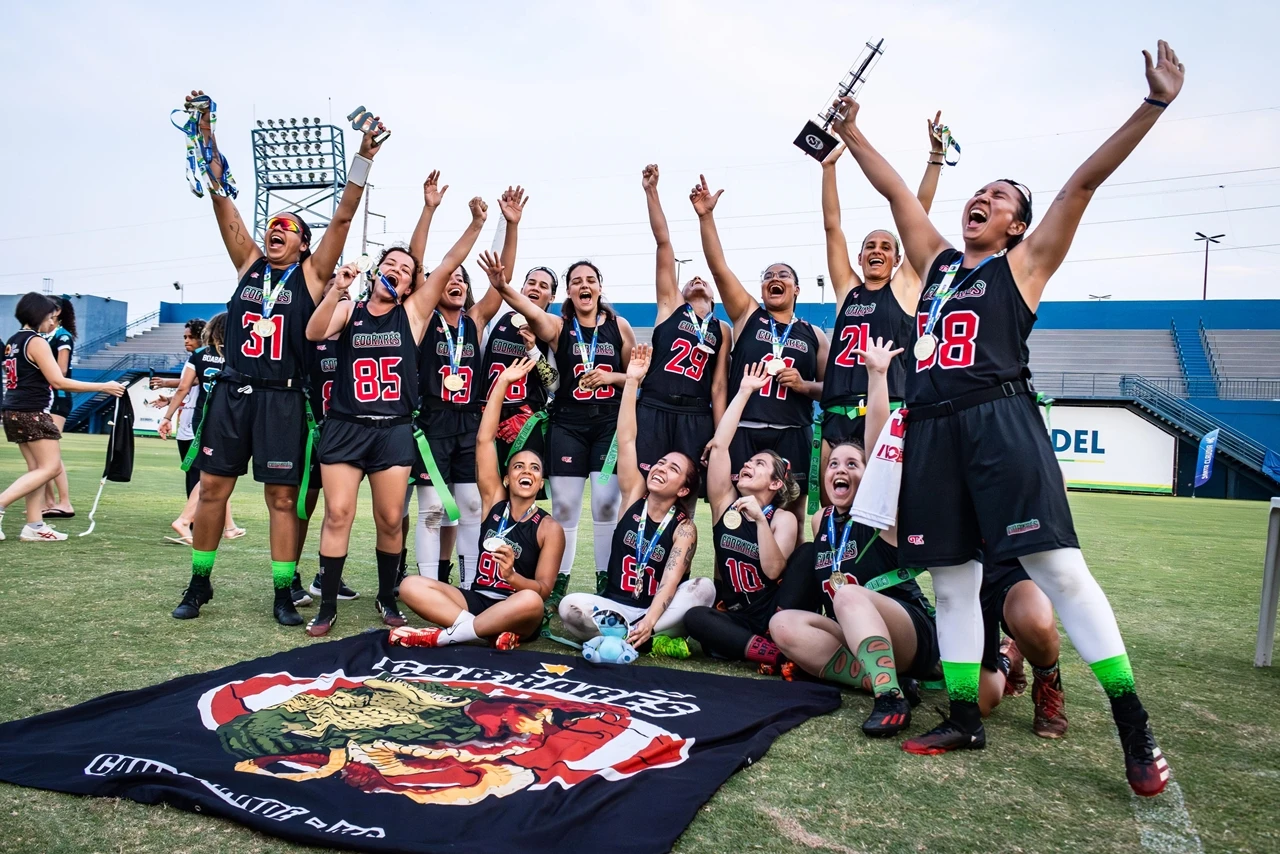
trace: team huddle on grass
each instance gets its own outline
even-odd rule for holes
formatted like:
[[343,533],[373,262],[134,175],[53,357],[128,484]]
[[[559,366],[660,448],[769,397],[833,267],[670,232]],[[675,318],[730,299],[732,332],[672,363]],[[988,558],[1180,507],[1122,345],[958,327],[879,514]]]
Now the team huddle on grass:
[[[986,183],[964,204],[961,247],[952,247],[927,217],[944,161],[943,140],[932,138],[925,175],[914,192],[862,134],[857,101],[842,97],[834,129],[844,143],[822,163],[822,202],[829,270],[840,307],[831,336],[797,316],[798,273],[785,262],[767,267],[754,294],[736,277],[720,244],[714,213],[721,196],[703,177],[690,193],[712,279],[679,282],[654,164],[641,173],[656,250],[657,323],[646,346],[603,297],[603,272],[585,259],[558,273],[539,265],[514,282],[524,190],[510,187],[497,201],[504,231],[501,250],[475,259],[489,286],[477,302],[466,263],[490,212],[482,198],[470,199],[471,222],[432,271],[423,266],[432,220],[448,189],[432,171],[424,183],[422,213],[408,245],[337,264],[374,159],[389,134],[379,121],[365,133],[335,215],[318,242],[299,215],[276,214],[258,246],[220,180],[227,171],[210,123],[211,101],[197,90],[186,100],[198,122],[216,219],[239,280],[220,321],[219,356],[185,465],[201,473],[193,507],[191,579],[173,617],[191,619],[214,597],[211,576],[233,486],[251,467],[269,506],[275,618],[284,626],[304,623],[296,607],[320,601],[305,631],[322,637],[337,620],[339,600],[357,597],[341,580],[360,484],[371,483],[378,577],[375,605],[395,644],[429,647],[478,641],[509,650],[556,625],[579,642],[597,636],[599,614],[621,615],[630,646],[687,655],[690,637],[710,656],[755,663],[762,672],[830,680],[873,695],[866,735],[893,737],[909,727],[920,684],[944,678],[951,709],[940,725],[903,741],[906,752],[932,754],[985,746],[982,718],[1005,695],[1025,689],[1024,660],[1032,665],[1037,735],[1066,734],[1055,614],[1109,696],[1132,788],[1144,796],[1162,791],[1170,773],[1151,732],[1111,607],[1084,561],[1028,368],[1027,341],[1044,288],[1064,259],[1093,191],[1127,158],[1181,89],[1184,69],[1168,44],[1145,58],[1149,94],[1125,123],[1075,171],[1033,231],[1031,190],[1009,178]],[[48,319],[31,317],[6,347],[4,421],[9,440],[38,446],[37,398],[65,381],[34,339]],[[851,255],[841,227],[834,169],[842,156],[853,161],[890,206],[895,230],[873,230]],[[566,593],[589,483],[596,594]],[[317,580],[306,591],[296,569],[320,489],[325,495]],[[711,513],[715,580],[690,577],[698,511]],[[0,510],[34,484],[34,477],[0,494]],[[931,603],[913,579],[928,570],[937,602]],[[438,627],[408,627],[401,604]],[[406,574],[410,528],[417,574]]]

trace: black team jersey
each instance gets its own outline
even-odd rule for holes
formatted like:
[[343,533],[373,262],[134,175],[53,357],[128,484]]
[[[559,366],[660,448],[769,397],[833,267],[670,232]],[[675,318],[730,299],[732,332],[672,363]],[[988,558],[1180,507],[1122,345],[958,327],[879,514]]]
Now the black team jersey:
[[[315,308],[300,264],[285,270],[270,270],[266,258],[259,258],[239,282],[233,295],[226,305],[227,317],[225,354],[227,368],[249,377],[277,381],[294,380],[301,389],[306,372],[310,346],[305,335],[305,329]],[[277,296],[271,312],[272,333],[267,336],[260,335],[253,327],[263,316],[264,277],[269,269],[272,280],[267,291],[288,272],[288,277]]]
[[[842,556],[841,567],[844,584],[865,584],[875,578],[899,568],[898,550],[884,541],[873,528],[854,521]],[[828,520],[836,508],[829,506],[823,509],[814,546],[815,552],[815,582],[821,590],[820,601],[826,614],[834,618],[833,599],[838,588],[844,585],[832,580],[835,551],[841,539],[848,516],[837,516],[834,525],[836,544],[830,542]],[[929,604],[919,586],[913,579],[879,591],[884,595],[906,604],[929,610]]]
[[198,391],[192,421],[192,431],[197,430],[202,420],[209,393],[217,376],[224,366],[225,360],[213,347],[200,347],[192,353],[188,360],[195,373]]
[[390,418],[413,415],[418,394],[417,351],[407,311],[402,304],[381,315],[372,314],[366,302],[360,301],[353,308],[350,320],[336,342],[337,364],[330,400],[330,409],[336,416]]
[[[763,609],[772,609],[780,580],[771,579],[761,567],[756,523],[744,516],[738,528],[730,529],[724,524],[723,517],[713,527],[715,566],[716,606],[730,612],[753,614]],[[765,516],[770,522],[776,510],[771,506],[765,508]]]
[[39,337],[37,333],[29,329],[20,329],[7,342],[4,349],[3,372],[3,402],[0,408],[10,411],[49,411],[53,400],[53,390],[41,371],[27,355],[27,348],[33,338]]
[[341,333],[336,337],[318,342],[312,342],[312,352],[309,364],[307,391],[309,403],[314,419],[318,422],[323,421],[331,406],[332,391],[337,368],[338,342]]
[[[488,538],[496,537],[509,501],[505,499],[494,504],[482,522],[479,541],[480,554],[478,559],[477,572],[472,589],[492,598],[504,599],[515,591],[502,577],[498,562],[484,547],[484,543]],[[538,529],[547,512],[534,505],[532,514],[526,519],[518,522],[513,518],[508,518],[506,525],[515,524],[504,532],[503,538],[515,553],[514,572],[531,581],[535,579],[539,558]]]
[[[854,353],[854,349],[865,349],[867,341],[881,338],[909,351],[914,338],[914,318],[903,310],[890,284],[871,291],[864,285],[852,288],[847,295],[836,318],[824,379],[822,407],[855,405],[866,396],[868,385],[867,372],[863,358]],[[905,355],[891,361],[887,376],[890,400],[902,400],[905,392],[906,368]]]
[[456,348],[458,327],[448,325],[442,314],[437,311],[429,318],[422,342],[419,359],[419,370],[422,398],[422,410],[426,413],[445,411],[478,413],[483,405],[481,394],[487,386],[481,371],[482,363],[476,325],[464,312],[459,315],[459,322],[464,325],[462,350],[458,357],[458,374],[462,380],[462,387],[454,391],[445,387],[445,378],[452,372],[449,351],[450,341]]
[[[518,330],[511,322],[516,312],[507,312],[498,318],[492,328],[484,348],[483,368],[485,379],[482,385],[483,396],[486,401],[494,383],[504,369],[520,358],[528,358],[528,352]],[[534,413],[547,407],[547,391],[534,371],[509,386],[503,399],[503,408],[527,405]],[[537,347],[545,358],[550,350],[545,342],[537,341]]]
[[[1026,304],[1014,281],[1006,254],[992,258],[976,270],[959,269],[952,284],[959,289],[943,306],[932,335],[939,341],[935,352],[925,360],[911,360],[907,367],[906,402],[911,406],[935,403],[1029,377],[1027,339],[1037,317]],[[923,288],[916,318],[916,339],[924,331],[933,297],[950,264],[963,255],[957,250],[949,249],[941,253],[930,268],[928,279]]]
[[711,412],[712,382],[716,365],[725,347],[719,322],[712,313],[706,324],[703,342],[712,352],[698,349],[698,332],[703,323],[686,303],[653,329],[652,338],[653,362],[641,385],[641,400],[645,405],[672,412],[707,413]]
[[[573,317],[565,318],[557,344],[556,367],[560,377],[560,386],[555,398],[554,411],[558,419],[592,420],[593,416],[590,407],[604,406],[616,409],[621,403],[620,388],[608,384],[592,390],[583,390],[578,387],[578,379],[585,371],[583,359],[589,355],[595,329],[584,325],[581,329],[583,339],[579,341]],[[616,317],[611,313],[600,321],[594,365],[615,372],[625,372],[626,368],[622,363],[622,338]]]
[[630,506],[620,517],[614,531],[608,568],[608,584],[604,594],[605,598],[632,607],[649,608],[661,584],[677,528],[688,516],[677,506],[676,511],[653,550],[642,579],[639,573],[636,536],[640,521],[644,519],[644,534],[646,550],[660,523],[651,519],[645,511],[646,499],[642,498]]
[[[812,422],[812,399],[770,380],[747,403],[742,416],[742,422],[756,422],[785,427],[804,427]],[[746,321],[733,349],[729,390],[737,389],[747,366],[774,357],[770,315],[764,308],[757,308]],[[784,346],[783,357],[788,366],[796,368],[804,380],[816,381],[818,341],[812,325],[796,317]],[[777,335],[781,338],[788,324],[775,321]]]

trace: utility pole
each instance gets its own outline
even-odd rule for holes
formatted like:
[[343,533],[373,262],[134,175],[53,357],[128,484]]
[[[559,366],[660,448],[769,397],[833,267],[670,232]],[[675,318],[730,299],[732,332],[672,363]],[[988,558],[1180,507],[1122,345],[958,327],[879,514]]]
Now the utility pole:
[[49,277],[42,278],[42,281],[44,294],[49,295],[53,294],[53,287],[54,279]]
[[381,247],[384,244],[368,240],[368,234],[369,220],[370,216],[378,217],[383,220],[383,231],[385,234],[385,215],[370,211],[370,200],[373,188],[375,187],[371,184],[367,184],[364,191],[364,209],[362,235],[361,254],[367,254],[367,248],[370,244]]
[[1195,241],[1198,242],[1203,241],[1205,246],[1204,281],[1202,295],[1202,300],[1207,301],[1207,280],[1209,257],[1209,249],[1211,243],[1216,244],[1222,242],[1218,239],[1226,236],[1223,234],[1209,236],[1197,231]]

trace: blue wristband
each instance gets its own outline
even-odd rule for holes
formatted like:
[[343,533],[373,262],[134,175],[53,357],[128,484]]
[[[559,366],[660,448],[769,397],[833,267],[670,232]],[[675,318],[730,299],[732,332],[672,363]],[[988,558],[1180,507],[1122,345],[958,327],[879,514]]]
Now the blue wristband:
[[1145,103],[1155,106],[1159,108],[1166,108],[1169,106],[1168,102],[1161,101],[1148,97],[1144,99]]

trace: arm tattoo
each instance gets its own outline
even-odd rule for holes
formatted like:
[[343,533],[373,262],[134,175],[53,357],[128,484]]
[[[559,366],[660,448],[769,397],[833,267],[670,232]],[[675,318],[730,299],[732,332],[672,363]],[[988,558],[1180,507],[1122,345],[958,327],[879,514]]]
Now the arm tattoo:
[[245,241],[245,237],[243,231],[243,225],[237,216],[237,220],[231,224],[230,228],[234,235],[237,245],[243,245]]

